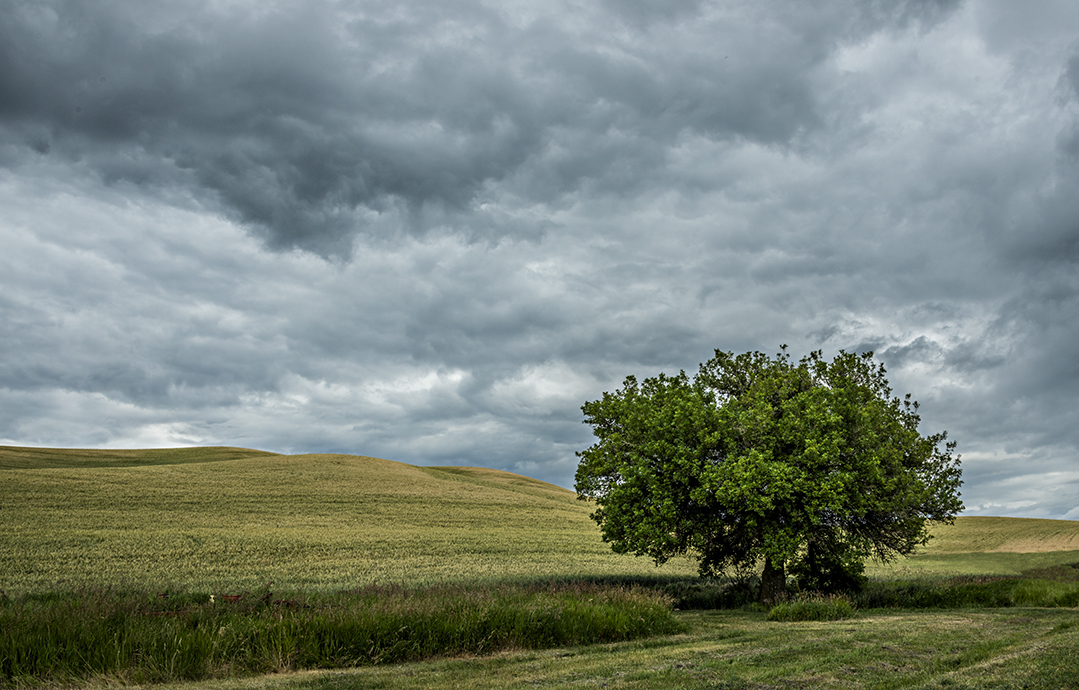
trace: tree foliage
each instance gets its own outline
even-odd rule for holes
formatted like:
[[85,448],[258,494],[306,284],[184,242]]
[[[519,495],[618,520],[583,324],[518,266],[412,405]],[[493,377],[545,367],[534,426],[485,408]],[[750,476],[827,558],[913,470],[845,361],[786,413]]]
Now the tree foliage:
[[866,557],[887,562],[928,542],[928,522],[950,522],[961,508],[959,458],[945,432],[923,436],[919,432],[918,403],[892,397],[883,365],[875,363],[872,355],[841,352],[829,362],[817,351],[794,363],[784,349],[772,359],[757,351],[738,355],[718,350],[692,380],[683,372],[638,381],[628,376],[621,389],[582,405],[586,423],[591,425],[598,442],[580,453],[575,485],[580,498],[595,500],[594,519],[614,551],[649,556],[658,564],[685,553],[697,557],[701,575],[717,574],[731,567],[752,567],[763,559],[762,599],[779,596],[788,566],[816,589],[842,588],[857,580]]

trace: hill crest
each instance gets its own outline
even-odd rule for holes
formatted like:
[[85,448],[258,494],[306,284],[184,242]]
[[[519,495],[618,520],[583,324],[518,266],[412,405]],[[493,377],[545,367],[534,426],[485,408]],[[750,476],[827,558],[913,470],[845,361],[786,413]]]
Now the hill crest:
[[[641,576],[695,576],[694,560],[680,557],[657,569],[650,559],[613,553],[588,515],[595,507],[564,488],[502,470],[453,466],[418,466],[366,456],[331,454],[283,455],[250,449],[221,447],[138,450],[50,449],[0,446],[0,590],[15,591],[72,583],[167,582],[192,586],[255,587],[272,580],[280,586],[344,588],[376,583],[519,578]],[[943,570],[1004,573],[1079,559],[1079,522],[1014,518],[960,517],[952,526],[936,526],[930,546],[896,566],[922,572]],[[873,572],[896,572],[887,565]]]

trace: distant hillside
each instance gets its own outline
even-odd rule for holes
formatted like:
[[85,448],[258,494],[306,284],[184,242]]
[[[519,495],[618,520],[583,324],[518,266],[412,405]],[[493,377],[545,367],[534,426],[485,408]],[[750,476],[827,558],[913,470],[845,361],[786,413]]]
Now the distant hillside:
[[21,469],[131,467],[153,465],[197,463],[233,460],[241,458],[275,456],[279,454],[256,450],[228,447],[197,447],[162,449],[123,450],[101,449],[63,449],[28,447],[0,446],[0,469]]
[[[696,575],[695,563],[682,558],[657,569],[649,559],[612,553],[588,515],[593,508],[565,489],[527,477],[491,469],[458,467],[419,467],[381,459],[348,455],[282,455],[240,448],[194,448],[151,450],[89,450],[0,447],[0,592],[58,586],[141,583],[222,589],[253,589],[273,580],[280,587],[347,587],[389,582],[418,583],[446,580],[646,575]],[[1054,561],[1021,554],[1079,550],[1079,522],[969,517],[935,530],[937,538],[920,555],[873,573],[1013,572]]]
[[933,553],[1039,553],[1061,551],[1079,551],[1079,521],[997,517],[970,516],[957,518],[955,525],[941,525],[933,529],[934,538],[927,549]]
[[871,576],[889,579],[949,575],[1019,575],[1028,571],[1079,562],[1079,522],[1073,521],[998,517],[970,516],[956,518],[954,525],[937,525],[932,527],[933,538],[926,547],[919,547],[914,555],[883,565],[871,561],[866,570]]

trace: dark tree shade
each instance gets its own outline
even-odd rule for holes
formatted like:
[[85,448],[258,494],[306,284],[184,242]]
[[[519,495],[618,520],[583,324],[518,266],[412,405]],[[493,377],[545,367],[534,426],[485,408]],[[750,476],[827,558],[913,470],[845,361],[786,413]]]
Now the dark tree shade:
[[736,355],[717,350],[692,381],[684,372],[637,381],[629,376],[621,388],[581,407],[598,441],[581,453],[575,482],[579,497],[596,501],[595,519],[613,550],[651,556],[659,564],[680,553],[697,557],[701,575],[717,574],[730,567],[752,567],[763,559],[762,600],[782,595],[787,565],[819,581],[840,568],[839,579],[859,573],[866,558],[888,561],[928,542],[928,522],[951,522],[961,509],[959,457],[944,433],[921,436],[917,403],[892,397],[883,366],[874,363],[872,354],[839,353],[830,363],[817,351],[795,363],[784,350],[773,359],[757,352]]

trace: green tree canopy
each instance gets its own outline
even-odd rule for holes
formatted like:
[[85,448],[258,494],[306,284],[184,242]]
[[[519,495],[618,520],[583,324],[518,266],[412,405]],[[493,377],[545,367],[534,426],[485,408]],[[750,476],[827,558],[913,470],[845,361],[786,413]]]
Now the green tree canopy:
[[829,363],[818,350],[794,363],[784,349],[774,359],[757,352],[736,355],[718,350],[692,380],[683,372],[638,381],[628,376],[622,388],[583,405],[584,416],[599,441],[580,453],[575,486],[579,497],[596,501],[593,517],[616,552],[651,556],[658,564],[683,553],[698,558],[701,575],[719,574],[730,567],[753,567],[763,559],[762,600],[771,600],[781,595],[789,565],[813,582],[825,584],[860,572],[866,557],[886,562],[928,542],[928,522],[950,522],[961,508],[959,458],[945,432],[924,436],[919,433],[918,403],[892,397],[883,365],[875,364],[872,355],[841,352]]

